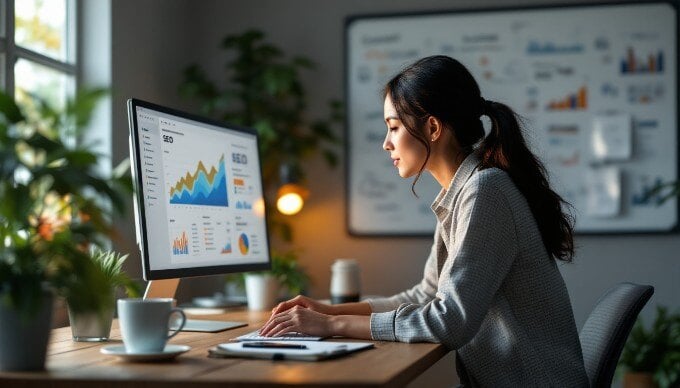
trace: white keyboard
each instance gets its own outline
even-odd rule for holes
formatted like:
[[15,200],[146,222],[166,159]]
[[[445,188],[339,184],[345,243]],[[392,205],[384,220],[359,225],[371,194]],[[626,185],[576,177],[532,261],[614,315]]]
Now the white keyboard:
[[291,333],[287,333],[282,336],[269,337],[261,336],[258,329],[249,333],[240,336],[235,339],[241,341],[269,341],[273,340],[280,341],[319,341],[323,339],[323,337],[313,336],[295,332]]

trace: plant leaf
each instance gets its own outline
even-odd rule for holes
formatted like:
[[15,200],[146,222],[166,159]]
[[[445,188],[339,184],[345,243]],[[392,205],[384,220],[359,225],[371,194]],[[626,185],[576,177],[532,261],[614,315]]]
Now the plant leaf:
[[4,124],[15,124],[19,122],[24,121],[24,117],[20,110],[18,106],[11,97],[4,92],[0,91],[0,113],[2,113]]

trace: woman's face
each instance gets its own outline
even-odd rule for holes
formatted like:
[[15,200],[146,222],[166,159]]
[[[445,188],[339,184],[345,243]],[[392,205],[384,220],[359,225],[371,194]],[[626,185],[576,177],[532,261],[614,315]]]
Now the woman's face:
[[427,153],[425,147],[412,136],[398,117],[396,110],[389,95],[385,98],[384,105],[384,116],[387,127],[387,133],[383,145],[383,149],[389,152],[394,165],[398,170],[399,175],[403,178],[407,178],[416,175],[419,171],[426,157]]

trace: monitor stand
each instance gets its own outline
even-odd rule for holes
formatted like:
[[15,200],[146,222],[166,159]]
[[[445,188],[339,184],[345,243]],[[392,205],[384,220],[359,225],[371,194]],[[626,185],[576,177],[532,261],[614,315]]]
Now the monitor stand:
[[[247,326],[246,322],[215,321],[211,320],[201,320],[187,319],[185,325],[181,331],[206,332],[218,332],[239,327]],[[166,279],[149,281],[144,295],[144,299],[151,298],[170,298],[174,299],[180,280],[178,277],[174,279]],[[170,328],[174,330],[176,328],[172,327]]]

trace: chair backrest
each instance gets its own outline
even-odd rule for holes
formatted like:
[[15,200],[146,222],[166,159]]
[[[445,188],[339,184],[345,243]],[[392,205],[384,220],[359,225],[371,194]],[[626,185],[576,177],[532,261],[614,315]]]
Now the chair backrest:
[[618,361],[625,343],[639,313],[655,291],[652,286],[629,283],[620,283],[610,289],[599,299],[580,332],[580,338],[586,371],[592,387],[610,387]]

